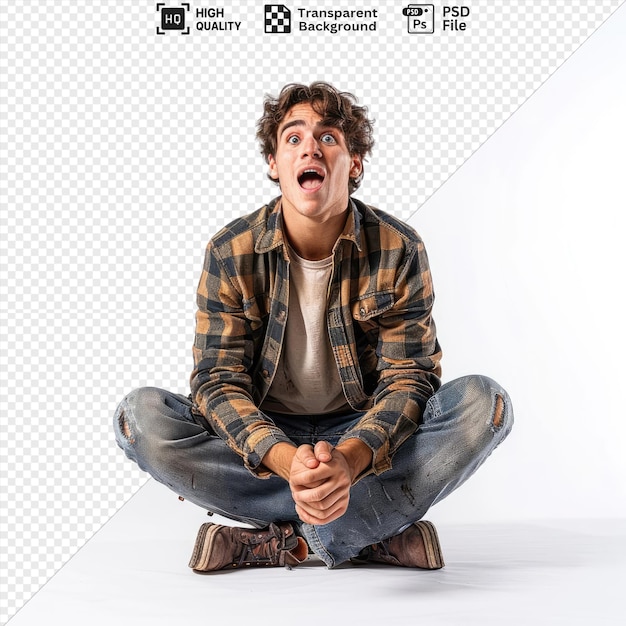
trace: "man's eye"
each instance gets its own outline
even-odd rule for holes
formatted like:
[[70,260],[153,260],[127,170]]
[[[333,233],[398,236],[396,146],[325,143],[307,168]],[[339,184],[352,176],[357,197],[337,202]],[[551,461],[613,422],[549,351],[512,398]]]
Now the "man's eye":
[[328,144],[332,144],[336,143],[335,137],[331,134],[330,133],[326,133],[321,136],[321,142],[324,143]]
[[293,135],[288,138],[287,142],[294,145],[298,143],[299,143],[299,139],[297,136]]

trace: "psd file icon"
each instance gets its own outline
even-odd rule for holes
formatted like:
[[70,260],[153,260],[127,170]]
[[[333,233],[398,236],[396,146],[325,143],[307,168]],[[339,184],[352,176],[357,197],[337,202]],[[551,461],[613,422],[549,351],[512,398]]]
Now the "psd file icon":
[[430,4],[411,4],[403,9],[403,15],[407,17],[407,22],[408,32],[412,34],[430,34],[434,33],[434,5]]

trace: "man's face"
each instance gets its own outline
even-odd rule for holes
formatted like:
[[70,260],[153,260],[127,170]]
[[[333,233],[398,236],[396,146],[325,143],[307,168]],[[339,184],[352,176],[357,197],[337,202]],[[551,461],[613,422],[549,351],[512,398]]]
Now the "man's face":
[[320,115],[314,111],[309,103],[299,103],[291,108],[278,128],[276,154],[269,157],[269,171],[272,178],[279,179],[286,213],[295,209],[300,215],[322,222],[343,212],[347,209],[349,195],[348,186],[349,178],[358,176],[361,171],[362,165],[360,157],[350,155],[341,129],[331,126],[324,126]]

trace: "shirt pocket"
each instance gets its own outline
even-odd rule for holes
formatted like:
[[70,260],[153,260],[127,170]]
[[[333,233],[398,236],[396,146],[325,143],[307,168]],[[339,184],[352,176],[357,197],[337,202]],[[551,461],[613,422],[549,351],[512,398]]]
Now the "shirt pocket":
[[244,316],[253,323],[260,323],[267,318],[269,306],[269,298],[266,294],[254,295],[250,298],[244,298],[242,305]]
[[363,322],[380,315],[392,308],[395,303],[395,296],[393,290],[389,290],[370,294],[366,294],[356,299],[352,304],[352,314],[354,319]]

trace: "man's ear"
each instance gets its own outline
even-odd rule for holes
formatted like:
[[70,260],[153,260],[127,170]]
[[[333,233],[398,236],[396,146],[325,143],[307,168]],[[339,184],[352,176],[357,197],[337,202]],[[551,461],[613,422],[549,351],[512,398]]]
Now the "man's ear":
[[349,176],[354,179],[358,178],[361,174],[363,170],[362,160],[360,156],[356,155],[352,155],[352,161]]
[[269,172],[268,172],[270,177],[274,180],[278,180],[278,178],[279,178],[275,159],[271,153],[268,157]]

